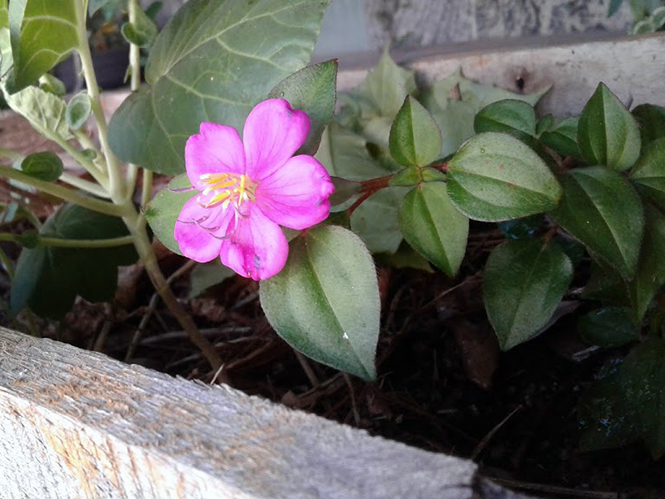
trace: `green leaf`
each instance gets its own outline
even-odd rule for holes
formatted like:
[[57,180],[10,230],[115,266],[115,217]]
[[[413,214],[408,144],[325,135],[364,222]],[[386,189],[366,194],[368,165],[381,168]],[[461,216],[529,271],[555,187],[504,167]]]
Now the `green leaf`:
[[639,197],[628,181],[616,172],[605,167],[597,166],[571,170],[568,175],[562,177],[563,197],[557,209],[551,212],[552,219],[585,245],[594,257],[599,256],[612,266],[626,279],[630,279],[634,276],[637,266],[644,225],[643,207]]
[[72,138],[66,119],[66,104],[62,99],[37,87],[28,87],[21,91],[10,95],[5,94],[6,101],[11,109],[25,117],[36,130],[46,137],[49,138],[56,136],[66,139]]
[[639,340],[640,336],[640,329],[633,312],[630,307],[614,307],[610,306],[597,309],[590,312],[580,318],[578,322],[578,330],[583,339],[590,344],[605,347],[619,347]]
[[665,410],[665,366],[665,340],[660,339],[648,341],[634,348],[626,359],[620,370],[619,378],[621,389],[625,396],[626,405],[634,410],[634,418],[640,433],[650,451],[654,459],[660,459],[665,453]]
[[225,280],[236,275],[234,271],[221,263],[221,260],[217,259],[211,262],[201,263],[195,266],[189,276],[190,290],[188,296],[189,299],[195,298],[209,288],[221,283]]
[[412,189],[403,200],[399,213],[399,221],[403,236],[410,245],[445,273],[451,277],[456,274],[462,262],[465,253],[469,228],[469,220],[455,209],[448,196],[446,184],[442,182],[422,184]]
[[561,120],[552,127],[542,133],[539,138],[542,143],[564,156],[578,158],[582,157],[577,143],[578,125],[579,118],[572,117]]
[[37,81],[41,76],[67,57],[78,45],[77,26],[79,22],[80,0],[45,1],[41,0],[12,0],[8,11],[14,67],[8,86],[11,93],[17,92]]
[[535,241],[508,241],[496,247],[491,253],[486,265],[484,275],[484,299],[488,317],[497,335],[502,350],[507,350],[528,340],[548,323],[572,280],[573,268],[569,259],[557,245]]
[[642,319],[656,294],[665,283],[665,214],[645,203],[645,222],[644,235],[641,247],[638,265],[634,280],[630,284],[632,303],[638,318]]
[[405,166],[426,166],[437,158],[441,149],[441,135],[436,123],[428,111],[417,101],[407,96],[394,121],[390,130],[389,141],[390,153],[397,162]]
[[518,94],[496,87],[479,84],[463,77],[460,68],[456,72],[445,78],[436,82],[429,91],[425,93],[423,103],[433,116],[441,131],[443,142],[440,156],[445,157],[455,152],[465,140],[474,135],[474,119],[476,114],[487,105],[506,99],[514,99],[523,101],[534,106],[549,88],[530,94]]
[[466,142],[449,162],[448,177],[448,191],[454,205],[463,213],[472,219],[486,221],[498,221],[522,217],[550,210],[556,206],[561,195],[561,187],[549,168],[537,154],[522,142],[509,135],[491,132],[476,135]]
[[127,23],[122,26],[121,31],[122,35],[127,41],[140,47],[149,47],[155,39],[158,33],[157,27],[152,19],[137,5],[136,12],[136,19],[134,23]]
[[[118,247],[98,249],[85,249],[39,246],[33,249],[24,249],[19,257],[11,290],[10,300],[12,310],[17,313],[27,306],[39,315],[55,319],[62,319],[72,306],[77,295],[89,301],[96,302],[112,300],[117,284],[117,265],[129,265],[136,261],[137,255],[132,244]],[[40,232],[41,236],[68,239],[101,239],[125,236],[129,234],[121,219],[104,215],[73,205],[66,205],[48,219]]]
[[590,276],[582,294],[582,298],[588,300],[596,300],[621,306],[624,306],[631,301],[628,287],[626,282],[616,270],[603,262],[592,262]]
[[351,228],[353,232],[360,236],[372,253],[395,253],[403,239],[398,219],[399,207],[408,189],[401,187],[389,187],[375,193],[358,207],[351,216]]
[[332,120],[336,99],[336,82],[338,66],[337,59],[305,67],[278,83],[268,94],[268,98],[282,98],[287,100],[293,108],[304,110],[310,118],[311,127],[306,141],[296,154],[314,155],[318,149],[323,132]]
[[69,102],[66,109],[66,119],[69,126],[72,130],[77,130],[81,128],[89,118],[91,111],[91,102],[87,91],[82,91],[74,96]]
[[357,195],[362,184],[358,182],[346,180],[340,177],[331,176],[331,181],[333,184],[335,189],[331,196],[328,198],[332,207],[346,204],[351,199]]
[[601,82],[585,106],[579,119],[577,140],[582,157],[589,163],[593,165],[602,165],[620,171],[630,168],[638,159],[640,152],[640,132],[636,121],[619,99]]
[[498,227],[506,238],[511,240],[530,239],[544,235],[544,218],[541,214],[533,216],[509,220],[499,223]]
[[61,80],[54,76],[49,73],[46,73],[40,77],[39,82],[39,87],[43,90],[50,93],[60,97],[66,94],[67,92],[65,84]]
[[476,133],[489,132],[500,132],[509,134],[521,140],[530,145],[534,142],[533,137],[536,132],[536,117],[534,108],[529,104],[521,100],[507,99],[490,104],[485,107],[475,116],[474,123],[474,129]]
[[91,17],[100,9],[110,3],[116,6],[120,6],[120,0],[88,0],[88,13]]
[[238,0],[211,1],[205,0],[190,0],[173,17],[152,45],[146,69],[146,79],[151,85],[126,99],[111,119],[109,133],[111,148],[120,159],[162,173],[174,175],[184,171],[183,153],[186,139],[198,131],[201,122],[209,121],[220,123],[242,130],[245,119],[255,104],[265,99],[273,85],[307,64],[319,32],[322,15],[329,0],[260,0],[252,3]]
[[665,138],[665,107],[647,104],[637,106],[633,109],[632,113],[639,125],[643,146],[660,138]]
[[413,71],[401,68],[391,59],[387,46],[378,64],[367,76],[365,80],[357,88],[353,93],[369,105],[371,110],[368,114],[372,116],[382,116],[392,120],[397,114],[407,96],[415,92],[417,88]]
[[431,266],[427,260],[407,243],[403,240],[397,251],[391,254],[387,253],[380,253],[373,256],[379,265],[390,266],[397,269],[410,268],[424,271],[430,273],[434,272]]
[[13,63],[8,12],[8,0],[0,0],[0,56],[1,60],[0,65],[0,76],[4,76],[11,67],[12,67]]
[[630,178],[639,192],[650,200],[660,208],[665,210],[665,138],[661,138],[649,143],[643,150],[641,155],[630,174]]
[[55,153],[46,151],[31,154],[24,158],[21,164],[21,170],[32,177],[48,182],[55,182],[61,175],[64,169],[62,161]]
[[273,278],[261,282],[260,289],[261,304],[268,320],[278,334],[294,348],[315,360],[371,381],[376,377],[374,362],[379,330],[380,304],[376,271],[370,255],[361,240],[348,230],[334,226],[320,226],[293,240],[286,265],[282,271]]
[[554,118],[551,114],[547,114],[538,121],[536,125],[536,136],[540,136],[543,133],[549,131],[555,124]]
[[176,222],[183,208],[187,201],[201,192],[193,189],[187,190],[192,186],[186,174],[181,174],[176,177],[162,190],[158,193],[148,205],[145,212],[145,216],[154,234],[168,249],[177,254],[182,255],[179,245],[174,236],[174,231]]

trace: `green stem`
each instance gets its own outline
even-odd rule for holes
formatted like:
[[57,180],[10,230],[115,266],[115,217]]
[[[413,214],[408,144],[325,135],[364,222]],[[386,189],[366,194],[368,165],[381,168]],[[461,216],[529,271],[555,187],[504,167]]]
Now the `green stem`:
[[[130,84],[132,93],[139,90],[141,83],[140,46],[132,43],[130,45],[129,60],[131,77]],[[126,184],[128,192],[128,197],[132,196],[136,187],[136,183],[138,168],[136,164],[127,164]],[[128,5],[128,19],[130,24],[136,24],[138,16],[138,9],[141,8],[137,0],[129,0]],[[143,171],[143,177],[145,182],[146,170]],[[142,199],[142,207],[146,204],[145,199]]]
[[102,106],[91,54],[89,46],[85,20],[87,13],[83,11],[83,1],[78,6],[79,19],[77,24],[78,46],[81,62],[81,66],[91,104],[93,114],[97,127],[101,150],[106,160],[107,171],[109,180],[109,190],[112,199],[117,202],[123,202],[125,189],[120,174],[120,163],[117,157],[112,153],[108,140],[108,128]]
[[96,199],[73,190],[50,182],[39,180],[12,168],[0,165],[0,174],[8,178],[30,185],[43,192],[88,209],[108,215],[123,217],[127,212],[127,207],[118,205],[109,202]]
[[197,346],[215,371],[222,367],[222,360],[212,344],[199,331],[191,317],[177,300],[160,269],[153,249],[142,222],[143,218],[135,210],[132,215],[124,219],[126,224],[134,238],[134,244],[145,267],[147,273],[156,291],[193,343]]
[[[67,239],[36,236],[36,241],[37,245],[46,246],[68,248],[93,249],[116,247],[131,244],[135,241],[132,235],[114,238],[102,239]],[[24,238],[20,235],[9,233],[0,233],[0,241],[11,242],[19,244],[23,243]]]
[[3,149],[5,148],[0,148],[0,156],[9,159],[13,162],[18,162],[23,160],[24,156],[21,154],[11,150]]
[[79,189],[87,192],[96,196],[104,198],[109,198],[109,193],[102,187],[98,184],[67,173],[62,173],[58,180],[59,180]]
[[142,193],[141,206],[144,210],[151,199],[153,183],[153,172],[144,168],[143,172],[142,187]]

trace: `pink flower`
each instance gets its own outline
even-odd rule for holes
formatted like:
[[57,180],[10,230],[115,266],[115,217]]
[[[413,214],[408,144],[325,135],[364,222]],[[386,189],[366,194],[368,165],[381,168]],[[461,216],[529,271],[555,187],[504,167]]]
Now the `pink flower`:
[[292,109],[287,101],[282,99],[271,99],[258,104],[250,113],[245,123],[242,142],[235,128],[205,121],[200,126],[200,133],[189,137],[185,149],[186,171],[194,189],[202,191],[185,204],[176,222],[174,235],[184,256],[199,262],[208,262],[220,255],[222,263],[241,275],[257,280],[267,279],[278,273],[284,266],[288,255],[288,244],[280,225],[294,229],[305,229],[326,219],[330,209],[328,198],[334,189],[327,171],[317,160],[307,155],[292,156],[306,140],[311,125],[306,112]]

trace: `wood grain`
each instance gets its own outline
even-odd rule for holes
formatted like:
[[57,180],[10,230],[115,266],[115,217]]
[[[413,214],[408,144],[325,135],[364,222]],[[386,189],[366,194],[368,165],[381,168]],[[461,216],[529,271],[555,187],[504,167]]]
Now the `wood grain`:
[[360,431],[223,387],[212,387],[121,363],[105,356],[49,340],[41,340],[0,328],[0,497],[5,498],[246,498],[433,498],[471,498],[476,467],[472,462],[419,450],[371,436]]

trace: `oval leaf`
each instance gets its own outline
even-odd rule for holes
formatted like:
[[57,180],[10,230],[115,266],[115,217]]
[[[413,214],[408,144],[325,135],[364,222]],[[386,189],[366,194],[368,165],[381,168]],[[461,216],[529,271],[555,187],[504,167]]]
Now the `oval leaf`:
[[572,279],[574,269],[569,259],[557,245],[540,241],[510,241],[497,246],[490,255],[484,272],[484,297],[486,310],[490,321],[495,330],[502,350],[507,350],[529,339],[549,322]]
[[145,212],[145,216],[154,234],[168,249],[177,254],[182,255],[179,245],[174,236],[174,231],[176,222],[185,204],[195,195],[200,193],[196,190],[189,190],[191,184],[186,174],[181,174],[174,178],[168,185],[168,186],[158,193],[148,205]]
[[640,128],[642,143],[644,145],[660,138],[665,138],[665,107],[647,104],[643,104],[636,107],[632,110],[632,114],[638,122]]
[[397,162],[405,166],[426,166],[437,158],[441,149],[442,139],[438,126],[428,111],[417,101],[407,96],[390,129],[389,142],[390,153]]
[[296,153],[301,154],[314,155],[318,149],[323,132],[332,119],[336,100],[336,84],[338,65],[337,59],[306,67],[283,80],[270,91],[268,98],[282,98],[287,100],[293,108],[302,110],[306,112],[310,120],[311,127],[306,141]]
[[585,106],[579,119],[577,139],[580,151],[584,160],[593,165],[603,165],[619,171],[629,168],[636,162],[640,153],[640,132],[636,121],[619,99],[601,82]]
[[533,142],[533,137],[536,132],[536,116],[533,106],[524,101],[513,99],[506,99],[491,104],[481,109],[474,119],[474,128],[476,133],[489,132],[498,132],[507,133],[527,143]]
[[421,184],[410,191],[406,196],[400,208],[399,215],[399,221],[403,236],[409,244],[427,259],[449,276],[454,276],[460,267],[465,253],[469,228],[469,220],[455,209],[448,196],[446,184],[442,182]]
[[630,175],[630,177],[638,191],[649,199],[661,209],[665,209],[665,137],[654,141],[645,146],[642,153]]
[[[62,319],[72,306],[77,295],[91,302],[109,301],[113,298],[117,285],[119,265],[131,265],[138,257],[132,244],[115,247],[90,249],[38,246],[33,249],[24,249],[19,257],[11,290],[10,301],[12,310],[17,313],[26,306],[39,315],[55,319]],[[75,205],[65,205],[46,221],[40,232],[42,236],[74,240],[79,239],[103,239],[125,236],[129,233],[121,219],[90,211]]]
[[52,152],[45,151],[31,154],[25,158],[21,163],[21,170],[28,175],[47,182],[55,182],[61,175],[64,168],[62,160],[56,154]]
[[91,110],[91,103],[87,91],[83,91],[74,96],[69,102],[66,109],[66,119],[69,126],[72,130],[76,130],[80,129],[90,116]]
[[571,117],[562,120],[555,124],[547,130],[542,133],[539,138],[542,143],[564,156],[577,158],[581,158],[581,154],[577,142],[577,135],[579,118],[575,117]]
[[660,211],[647,204],[645,206],[645,227],[638,266],[635,278],[631,284],[631,293],[634,309],[638,318],[642,319],[656,294],[665,283],[665,215]]
[[551,212],[552,218],[568,232],[584,244],[593,255],[599,256],[612,266],[626,279],[632,279],[637,266],[644,225],[643,209],[641,200],[628,181],[616,172],[605,167],[596,166],[572,170],[562,180],[564,195],[557,209]]
[[583,339],[590,344],[605,347],[616,347],[625,345],[632,342],[638,341],[640,337],[640,329],[634,315],[633,311],[627,307],[606,307],[594,310],[581,317],[578,322],[578,330]]
[[212,121],[242,130],[245,119],[252,107],[265,98],[274,85],[308,63],[320,29],[320,20],[329,0],[265,0],[253,4],[237,1],[189,0],[174,16],[153,42],[146,68],[146,80],[153,86],[134,93],[126,99],[110,120],[109,141],[115,154],[121,159],[161,173],[174,175],[184,171],[184,149],[187,138],[198,131],[201,121]]
[[157,27],[151,18],[137,5],[136,12],[136,19],[134,23],[129,23],[122,25],[121,32],[123,36],[127,41],[140,47],[147,47],[152,43],[157,35],[158,31]]
[[521,141],[507,134],[490,132],[477,135],[467,141],[449,163],[448,176],[448,191],[453,203],[463,213],[472,219],[486,221],[499,221],[522,217],[550,210],[556,206],[561,196],[561,187],[549,168],[537,154]]
[[295,349],[318,361],[370,381],[375,379],[375,354],[379,331],[380,307],[376,271],[370,255],[361,240],[348,230],[335,226],[321,226],[292,241],[287,262],[283,270],[273,278],[261,282],[260,289],[261,304],[267,318],[277,333]]

